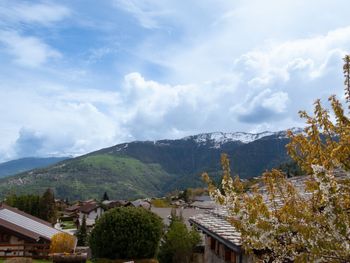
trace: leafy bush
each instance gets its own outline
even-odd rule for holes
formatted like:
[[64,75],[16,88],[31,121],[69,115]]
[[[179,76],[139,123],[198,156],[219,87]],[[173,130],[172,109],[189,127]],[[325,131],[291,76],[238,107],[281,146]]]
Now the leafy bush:
[[175,214],[174,220],[172,220],[168,231],[165,236],[160,248],[160,252],[158,256],[160,263],[178,263],[176,262],[186,263],[190,262],[190,259],[194,248],[200,241],[200,237],[198,232],[194,229],[189,231],[184,223]]
[[58,233],[53,236],[51,240],[50,251],[50,253],[70,253],[74,250],[76,238],[73,236],[67,233]]
[[92,230],[89,241],[93,256],[95,258],[124,259],[132,259],[153,258],[156,253],[161,236],[162,235],[163,225],[161,218],[149,211],[142,208],[127,207],[113,208],[101,216],[101,217],[97,222],[95,228]]

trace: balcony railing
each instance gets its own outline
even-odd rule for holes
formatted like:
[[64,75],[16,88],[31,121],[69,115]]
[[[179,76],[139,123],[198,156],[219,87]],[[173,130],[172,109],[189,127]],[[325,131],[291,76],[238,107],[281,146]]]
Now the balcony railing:
[[26,244],[9,244],[1,243],[0,246],[0,258],[22,257],[30,257],[36,259],[48,259],[49,257],[49,251],[50,245],[48,244],[24,243]]

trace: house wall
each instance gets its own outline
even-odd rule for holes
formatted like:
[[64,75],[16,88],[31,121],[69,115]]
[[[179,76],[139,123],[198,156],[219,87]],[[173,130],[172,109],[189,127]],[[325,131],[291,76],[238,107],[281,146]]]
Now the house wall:
[[15,249],[24,249],[24,247],[22,246],[16,247],[6,246],[6,244],[17,245],[17,244],[20,245],[25,243],[25,241],[24,240],[17,237],[6,232],[0,231],[0,235],[5,235],[10,236],[9,239],[9,241],[0,242],[1,247],[0,248],[0,256],[22,256],[23,254],[23,252],[13,251]]
[[246,255],[242,254],[240,257],[240,254],[236,253],[217,240],[207,235],[205,235],[205,241],[204,239],[205,244],[204,255],[204,263],[251,263],[252,261],[250,257]]
[[93,210],[88,214],[85,214],[81,212],[79,212],[79,218],[81,219],[86,215],[86,218],[89,219],[96,220],[96,218],[98,218],[103,214],[104,210],[100,207],[99,207],[95,210]]

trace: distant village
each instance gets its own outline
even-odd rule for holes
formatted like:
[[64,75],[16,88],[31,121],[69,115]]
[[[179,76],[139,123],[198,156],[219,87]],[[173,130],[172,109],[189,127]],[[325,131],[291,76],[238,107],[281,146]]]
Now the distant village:
[[[165,226],[169,226],[172,212],[180,214],[188,229],[194,227],[202,233],[202,239],[201,243],[196,250],[196,255],[191,262],[243,262],[239,245],[239,237],[232,227],[224,218],[219,215],[220,208],[210,197],[205,190],[201,190],[199,195],[185,196],[187,193],[181,192],[177,195],[154,199],[150,198],[133,200],[110,200],[106,192],[101,201],[94,199],[79,201],[72,203],[59,199],[54,200],[58,213],[57,221],[53,224],[49,223],[3,203],[0,208],[0,239],[2,244],[0,244],[0,258],[25,257],[40,258],[47,259],[49,252],[49,246],[51,239],[55,234],[63,232],[74,236],[84,223],[88,233],[93,229],[96,223],[101,216],[108,211],[114,208],[127,207],[132,207],[139,208],[151,211],[161,217]],[[91,258],[91,252],[88,246],[76,246],[75,251],[86,254],[87,259]]]

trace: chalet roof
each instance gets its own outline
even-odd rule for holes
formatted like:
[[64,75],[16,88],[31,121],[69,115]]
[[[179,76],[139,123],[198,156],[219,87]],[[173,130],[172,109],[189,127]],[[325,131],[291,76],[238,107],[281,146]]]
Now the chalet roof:
[[137,207],[142,207],[147,209],[151,207],[150,203],[146,201],[139,199],[138,200],[132,201],[131,204],[132,206]]
[[215,201],[196,201],[192,203],[191,206],[194,207],[202,209],[213,209],[217,207],[217,205]]
[[226,219],[224,210],[220,209],[214,210],[209,210],[204,213],[193,216],[189,220],[190,223],[193,224],[202,231],[208,235],[220,241],[224,244],[231,249],[235,251],[240,252],[241,240],[241,235]]
[[100,207],[100,205],[95,203],[87,203],[83,205],[78,208],[79,211],[83,213],[89,213],[94,210]]
[[81,206],[81,204],[77,203],[73,205],[66,208],[65,210],[69,212],[73,212],[78,210]]
[[197,196],[192,199],[195,201],[203,202],[208,201],[213,201],[211,197],[208,195],[204,195],[202,196]]
[[47,222],[35,217],[21,211],[15,208],[2,204],[0,207],[0,226],[12,231],[19,233],[19,234],[35,240],[39,240],[41,238],[48,240],[50,240],[52,237],[54,235],[61,232],[51,226],[51,224]]

